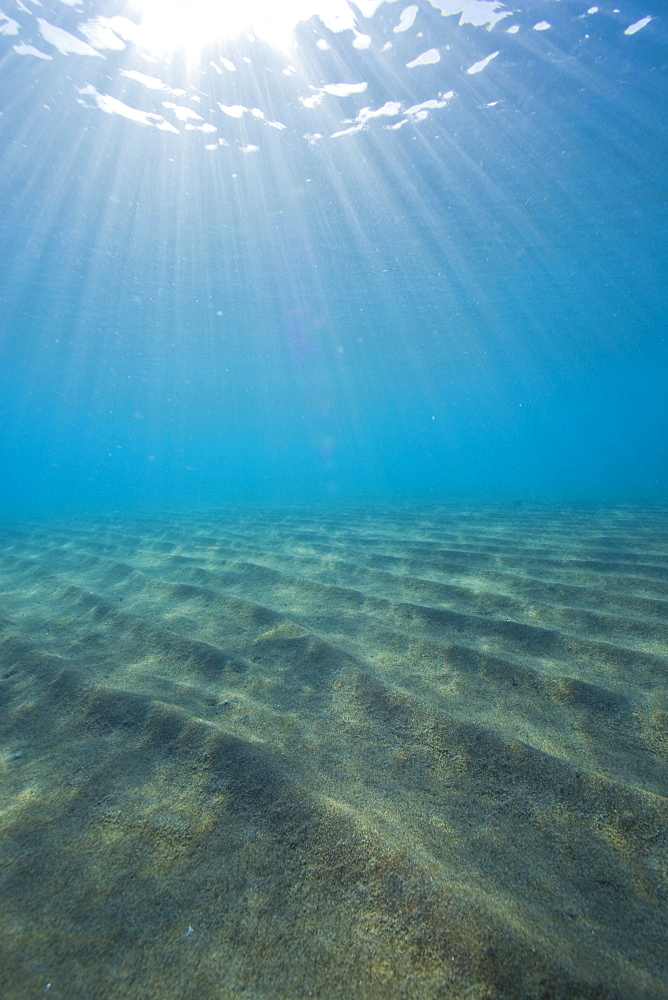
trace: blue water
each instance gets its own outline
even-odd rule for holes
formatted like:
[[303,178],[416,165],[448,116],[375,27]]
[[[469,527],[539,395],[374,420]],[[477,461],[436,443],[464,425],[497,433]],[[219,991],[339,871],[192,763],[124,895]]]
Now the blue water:
[[[246,36],[216,41],[189,61],[177,50],[145,58],[131,42],[85,54],[37,22],[38,17],[87,45],[83,23],[120,12],[123,5],[99,2],[73,8],[54,1],[35,11],[6,10],[18,27],[0,36],[0,249],[0,371],[2,508],[7,512],[183,507],[195,504],[492,499],[665,500],[668,490],[666,211],[666,23],[656,2],[587,10],[586,4],[533,2],[493,26],[468,24],[419,2],[414,27],[396,33],[402,6],[386,4],[356,26],[370,44],[354,48],[352,31],[334,32],[315,19],[296,28],[290,53]],[[440,62],[408,68],[406,63],[435,46]],[[326,85],[363,82],[364,92],[321,93]],[[406,116],[404,110],[428,100],[444,105]],[[365,118],[389,101],[401,102],[401,110]],[[126,75],[129,70],[160,80],[162,90]],[[189,108],[200,117],[183,118],[163,102]],[[654,19],[630,35],[624,30],[648,14]],[[466,70],[498,50],[479,73]]]

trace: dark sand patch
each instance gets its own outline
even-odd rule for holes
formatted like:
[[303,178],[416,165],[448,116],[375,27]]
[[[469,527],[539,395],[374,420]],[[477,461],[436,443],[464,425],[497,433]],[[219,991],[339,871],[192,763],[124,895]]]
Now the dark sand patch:
[[668,995],[668,683],[668,542],[664,512],[630,507],[598,510],[526,507],[374,512],[207,514],[5,525],[0,535],[0,954],[3,1000],[47,995],[68,1000],[349,997],[459,1000],[663,998]]

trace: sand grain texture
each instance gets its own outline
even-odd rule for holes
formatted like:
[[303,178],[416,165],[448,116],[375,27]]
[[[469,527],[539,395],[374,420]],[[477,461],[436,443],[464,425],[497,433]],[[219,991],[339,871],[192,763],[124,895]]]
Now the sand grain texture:
[[372,998],[432,1000],[628,1000],[668,996],[668,692],[668,545],[665,511],[628,506],[605,509],[519,506],[378,511],[235,511],[5,524],[0,531],[0,961],[3,1000],[42,995],[70,1000]]

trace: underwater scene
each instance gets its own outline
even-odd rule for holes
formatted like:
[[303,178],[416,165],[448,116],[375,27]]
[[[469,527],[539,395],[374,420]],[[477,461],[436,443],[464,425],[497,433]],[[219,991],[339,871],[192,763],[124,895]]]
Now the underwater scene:
[[668,30],[664,3],[563,0],[6,0],[0,21],[0,1000],[666,1000],[668,992]]

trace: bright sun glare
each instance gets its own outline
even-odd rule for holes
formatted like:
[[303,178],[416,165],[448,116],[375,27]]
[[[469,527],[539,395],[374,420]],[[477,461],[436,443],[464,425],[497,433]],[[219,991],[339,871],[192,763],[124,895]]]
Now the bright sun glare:
[[132,0],[132,6],[140,18],[140,33],[142,46],[157,55],[173,51],[182,51],[191,59],[197,59],[204,48],[224,41],[246,32],[256,36],[279,48],[289,48],[291,36],[297,24],[316,15],[332,30],[338,31],[354,27],[355,17],[347,0]]

